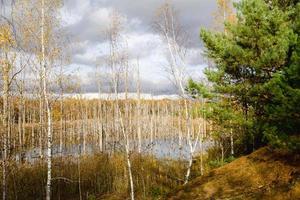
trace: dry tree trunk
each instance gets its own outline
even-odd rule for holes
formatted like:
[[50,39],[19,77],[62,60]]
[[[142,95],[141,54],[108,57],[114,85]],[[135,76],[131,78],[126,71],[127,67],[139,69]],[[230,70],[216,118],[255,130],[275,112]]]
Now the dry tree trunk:
[[88,128],[88,111],[87,104],[86,102],[84,103],[85,109],[85,113],[83,131],[83,153],[85,156],[86,152],[86,145],[87,141],[85,140],[87,140],[86,136],[87,138]]
[[[18,134],[19,146],[19,150],[21,150],[22,145],[23,147],[22,136],[22,114],[21,116],[22,111],[22,107],[21,103],[19,103],[19,107],[18,120]],[[22,98],[21,96],[20,98]]]
[[141,101],[140,88],[141,90],[140,83],[140,76],[139,67],[139,63],[137,60],[137,93],[138,97],[137,106],[137,127],[138,143],[138,153],[141,153],[142,149],[141,150],[142,146],[142,142],[141,129],[141,117],[142,119],[141,112]]
[[149,117],[151,118],[150,123],[150,141],[152,145],[154,141],[153,137],[154,133],[154,124],[155,116],[154,105],[154,101],[152,97],[151,105],[149,110],[153,111],[152,112],[151,116]]
[[31,118],[30,123],[32,124],[31,131],[31,141],[30,148],[34,148],[35,146],[35,129],[34,127],[36,122],[35,118],[36,116],[35,112],[36,112],[34,108],[33,111],[29,111],[31,112]]
[[220,143],[221,151],[221,163],[223,166],[224,162],[224,147],[222,139]]
[[60,94],[60,126],[59,141],[59,151],[62,156],[63,146],[63,135],[64,129],[63,127],[64,123],[63,125],[64,113],[63,97],[63,91],[61,91]]
[[8,151],[7,153],[9,156],[12,146],[13,148],[12,143],[12,127],[14,127],[14,121],[12,119],[13,114],[14,116],[14,111],[13,106],[11,100],[9,100],[8,103],[8,123],[7,140],[7,151]]
[[[22,97],[22,101],[21,99],[22,105],[22,139],[23,143],[22,141],[23,146],[26,145],[26,131],[25,127],[26,121],[26,101],[23,95]],[[23,88],[24,86],[24,81],[23,83]]]
[[77,165],[78,167],[77,171],[78,169],[78,183],[79,195],[79,199],[82,200],[82,196],[81,185],[81,165],[80,161],[81,157],[81,145],[79,145],[79,153],[77,163],[78,161]]
[[181,105],[179,102],[178,115],[178,128],[179,126],[178,131],[178,135],[179,149],[182,149],[182,123],[181,118],[182,120],[181,109]]
[[[200,134],[200,174],[202,175],[204,174],[203,161],[203,138],[204,134],[202,131]],[[201,125],[199,123],[199,131],[201,131]],[[202,125],[202,127],[204,126],[204,122]],[[203,131],[203,127],[202,129]]]
[[6,174],[7,166],[7,160],[8,142],[7,140],[9,128],[8,119],[8,114],[9,110],[8,106],[9,96],[9,77],[10,67],[8,63],[7,62],[3,62],[2,72],[3,84],[3,118],[2,123],[3,121],[3,142],[2,161],[2,194],[3,200],[5,200],[7,196],[7,178]]
[[103,126],[103,120],[102,107],[102,103],[100,99],[99,98],[98,107],[98,127],[100,128],[99,137],[99,144],[100,152],[103,152],[103,131],[104,133]]
[[43,147],[44,129],[44,105],[43,88],[43,77],[42,73],[39,73],[40,78],[39,89],[39,154],[40,158],[43,158]]

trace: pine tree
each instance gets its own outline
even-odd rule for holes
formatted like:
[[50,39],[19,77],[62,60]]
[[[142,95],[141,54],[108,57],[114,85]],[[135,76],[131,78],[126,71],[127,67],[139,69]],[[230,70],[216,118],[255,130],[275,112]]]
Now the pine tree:
[[226,29],[226,33],[216,33],[205,30],[201,30],[201,38],[203,39],[206,49],[206,55],[215,62],[216,69],[205,72],[209,80],[213,85],[213,91],[223,97],[230,96],[231,100],[237,103],[243,111],[244,120],[247,128],[246,133],[252,139],[251,144],[260,145],[265,141],[278,145],[296,147],[295,143],[291,143],[291,138],[295,137],[299,132],[300,117],[299,116],[300,111],[297,102],[300,102],[300,89],[299,78],[300,66],[299,51],[300,47],[299,28],[300,5],[299,1],[280,1],[244,0],[235,4],[237,11],[237,17],[236,22],[230,23],[225,23]]

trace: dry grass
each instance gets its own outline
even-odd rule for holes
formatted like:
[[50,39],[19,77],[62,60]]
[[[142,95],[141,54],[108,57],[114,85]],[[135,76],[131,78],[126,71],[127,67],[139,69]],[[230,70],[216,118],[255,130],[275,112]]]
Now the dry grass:
[[[104,153],[102,154],[88,155],[80,157],[80,163],[78,157],[58,157],[53,159],[52,172],[52,198],[59,200],[78,200],[81,194],[83,200],[96,200],[100,199],[115,200],[122,200],[129,199],[128,174],[124,154],[120,153],[116,153],[109,155]],[[185,169],[184,163],[176,160],[170,160],[156,159],[156,157],[137,154],[132,154],[131,157],[136,199],[141,200],[165,199],[165,195],[183,183],[176,178],[183,176]],[[31,200],[44,199],[45,195],[45,190],[47,167],[43,159],[34,163],[17,163],[14,161],[9,162],[7,177],[8,189],[7,191],[8,199]],[[2,170],[0,165],[0,180],[2,180]],[[3,191],[0,185],[0,193]]]

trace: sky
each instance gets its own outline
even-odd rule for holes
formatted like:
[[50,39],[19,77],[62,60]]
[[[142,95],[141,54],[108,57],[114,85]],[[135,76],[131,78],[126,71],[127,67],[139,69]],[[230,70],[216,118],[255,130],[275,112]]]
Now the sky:
[[[164,2],[164,0],[65,0],[64,6],[61,11],[62,23],[64,31],[68,38],[71,54],[70,63],[68,67],[75,74],[80,77],[83,92],[98,92],[95,73],[97,65],[105,71],[105,63],[101,62],[107,53],[107,43],[105,35],[105,31],[110,22],[110,14],[113,9],[119,12],[126,18],[126,27],[125,32],[128,42],[130,58],[132,63],[136,62],[136,58],[139,58],[141,83],[142,92],[156,94],[175,94],[176,90],[169,78],[165,68],[167,62],[165,54],[166,49],[164,43],[152,27],[156,11]],[[190,41],[188,45],[187,71],[187,75],[195,79],[199,79],[204,76],[202,72],[206,65],[205,60],[202,55],[203,49],[199,35],[200,28],[212,28],[214,19],[213,14],[217,8],[215,0],[174,0],[170,1],[178,13],[180,22],[189,36]],[[110,80],[107,76],[103,75],[101,82],[104,92],[109,92],[110,84]],[[131,73],[131,92],[135,91],[135,80]]]

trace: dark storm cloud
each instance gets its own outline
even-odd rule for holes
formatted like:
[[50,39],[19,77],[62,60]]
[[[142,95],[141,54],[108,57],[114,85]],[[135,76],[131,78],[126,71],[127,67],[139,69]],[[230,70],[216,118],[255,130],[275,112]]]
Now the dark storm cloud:
[[[92,42],[100,41],[104,39],[104,28],[107,24],[104,20],[106,13],[101,15],[100,12],[106,12],[110,9],[115,9],[119,11],[128,18],[128,22],[132,28],[136,29],[132,31],[143,33],[142,32],[148,33],[153,31],[151,27],[154,19],[156,10],[165,2],[161,0],[90,0],[84,0],[90,4],[87,6],[83,6],[84,12],[80,21],[75,24],[70,25],[68,28],[70,32],[76,34],[78,39],[85,39]],[[216,10],[216,1],[212,0],[175,0],[171,1],[175,8],[179,13],[180,21],[191,38],[191,44],[194,46],[200,46],[199,31],[201,27],[211,27],[213,23],[213,14]],[[79,0],[65,0],[67,9],[70,10],[74,9],[75,10],[79,8],[78,4],[84,4]]]
[[[216,1],[212,0],[174,0],[170,1],[174,6],[174,7],[178,12],[181,24],[182,24],[191,37],[192,45],[199,46],[200,43],[199,34],[200,27],[210,27],[212,23],[213,18],[212,14],[216,11]],[[151,31],[151,25],[155,17],[155,13],[158,8],[165,2],[161,0],[138,0],[140,1],[132,0],[108,0],[102,1],[92,0],[93,3],[97,5],[111,6],[117,9],[121,12],[125,14],[130,19],[134,19],[136,18],[142,21],[140,26],[140,30]]]
[[[72,64],[85,67],[88,66],[93,67],[101,61],[105,56],[105,31],[109,23],[110,17],[110,13],[114,8],[127,18],[126,25],[127,34],[129,37],[129,50],[132,57],[139,57],[145,62],[141,64],[141,68],[148,68],[151,64],[154,71],[159,71],[160,66],[154,66],[161,61],[157,54],[163,57],[163,46],[159,38],[153,30],[152,25],[155,18],[156,10],[166,1],[160,0],[65,0],[65,4],[62,12],[66,22],[64,26],[65,31],[69,34],[71,43],[72,52]],[[192,52],[188,59],[187,63],[195,68],[195,66],[203,65],[203,59],[201,55],[202,47],[199,35],[200,28],[204,27],[209,28],[213,26],[213,14],[216,10],[216,0],[173,0],[172,3],[179,14],[180,22],[189,36],[190,43],[188,47]],[[146,69],[141,69],[141,80],[143,88],[143,92],[162,93],[173,93],[175,90],[171,83],[159,77],[163,73],[162,71],[155,77],[152,72],[153,81],[149,81],[149,75],[144,73],[150,71]],[[82,77],[84,80],[84,87],[87,92],[93,92],[97,91],[96,82],[91,76],[87,75]],[[108,80],[104,80],[104,88],[108,91],[110,86]]]

